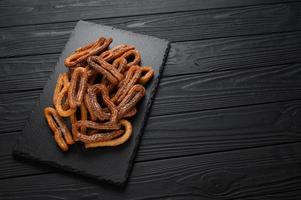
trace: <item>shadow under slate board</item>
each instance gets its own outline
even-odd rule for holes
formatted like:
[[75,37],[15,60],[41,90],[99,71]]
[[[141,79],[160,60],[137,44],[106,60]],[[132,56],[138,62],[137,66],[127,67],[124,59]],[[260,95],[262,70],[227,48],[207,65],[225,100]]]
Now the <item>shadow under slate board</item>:
[[[83,21],[79,21],[66,45],[58,62],[54,72],[45,87],[36,106],[32,112],[29,120],[25,126],[14,150],[14,155],[27,159],[43,162],[44,164],[52,166],[78,174],[117,185],[124,185],[129,175],[143,129],[154,97],[168,52],[169,48],[169,42],[165,40],[113,28]],[[142,59],[141,66],[152,66],[155,71],[155,76],[146,86],[146,94],[138,106],[138,114],[131,120],[133,127],[133,136],[125,143],[116,147],[104,147],[92,149],[85,149],[83,144],[75,143],[67,152],[63,152],[57,147],[43,114],[43,109],[48,106],[52,106],[52,97],[58,75],[68,70],[64,65],[64,59],[77,48],[82,46],[99,38],[101,36],[108,37],[112,37],[113,41],[110,48],[123,43],[133,45],[140,51]]]

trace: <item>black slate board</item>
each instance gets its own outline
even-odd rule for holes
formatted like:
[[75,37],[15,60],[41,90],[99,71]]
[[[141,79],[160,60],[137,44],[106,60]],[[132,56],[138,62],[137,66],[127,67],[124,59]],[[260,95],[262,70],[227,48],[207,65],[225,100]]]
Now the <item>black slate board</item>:
[[[29,120],[25,126],[14,150],[14,154],[20,157],[37,161],[85,176],[95,178],[99,180],[119,185],[124,185],[130,173],[139,142],[150,107],[153,100],[168,52],[169,48],[169,42],[165,40],[113,28],[83,21],[79,21],[76,26],[75,29],[66,45],[58,62],[54,72],[45,87],[36,106],[32,112]],[[69,151],[65,153],[60,150],[55,143],[51,132],[43,116],[43,108],[52,105],[52,97],[57,78],[60,73],[67,71],[63,64],[66,57],[77,48],[95,40],[101,36],[110,37],[114,39],[110,47],[123,43],[134,45],[141,52],[142,60],[142,65],[147,65],[152,66],[155,71],[155,76],[152,81],[147,84],[147,92],[140,104],[138,114],[131,120],[133,125],[133,135],[127,143],[117,147],[109,147],[93,149],[85,149],[82,144],[76,144],[71,147]]]

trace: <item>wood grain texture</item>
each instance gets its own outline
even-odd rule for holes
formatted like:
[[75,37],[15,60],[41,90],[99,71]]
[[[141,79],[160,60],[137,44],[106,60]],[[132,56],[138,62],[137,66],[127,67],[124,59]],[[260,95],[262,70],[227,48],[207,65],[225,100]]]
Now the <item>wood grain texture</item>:
[[[55,64],[59,58],[56,55],[54,56],[50,54],[49,55],[37,56],[22,57],[10,59],[0,59],[0,81],[1,85],[6,86],[0,88],[0,94],[5,93],[3,94],[9,93],[27,90],[34,90],[43,88],[51,73],[53,72]],[[35,87],[32,87],[34,83]]]
[[[221,108],[247,105],[256,104],[279,101],[284,101],[297,99],[301,99],[301,63],[294,64],[280,65],[267,67],[225,71],[193,74],[179,76],[163,77],[154,102],[152,107],[151,116],[169,115],[181,113]],[[10,97],[10,103],[1,103],[1,101],[5,101],[10,96],[5,93],[0,93],[0,110],[1,128],[0,133],[20,130],[23,126],[37,98],[38,90],[42,88],[48,79],[49,71],[42,68],[38,74],[34,65],[32,65],[32,71],[29,66],[28,74],[20,74],[13,77],[19,81],[18,88],[13,87],[12,81],[2,82],[2,92],[15,92],[16,89],[22,92],[17,92],[18,98]]]
[[173,43],[169,55],[164,73],[164,76],[178,75],[214,71],[221,71],[233,69],[248,69],[258,67],[262,67],[283,64],[300,62],[301,60],[300,54],[301,50],[301,31],[296,32],[282,33],[274,34],[225,38],[209,40],[178,43]]
[[[58,58],[57,56],[49,55],[43,55],[45,56],[28,57],[24,57],[16,58],[12,59],[0,60],[0,81],[1,85],[5,86],[0,88],[0,132],[4,132],[17,131],[22,129],[26,120],[27,120],[32,109],[41,92],[41,90],[45,84],[53,70]],[[34,83],[36,87],[32,87]],[[26,90],[26,92],[19,92]]]
[[[0,1],[0,57],[15,57],[0,60],[0,165],[0,199],[162,199],[242,199],[249,200],[294,199],[299,200],[301,195],[301,144],[300,140],[301,126],[301,100],[289,100],[300,97],[300,65],[301,61],[300,18],[300,0],[292,3],[282,0],[253,0],[247,1],[235,0],[167,1],[161,2],[148,0],[140,1],[79,1],[75,0],[57,1],[18,0],[14,1]],[[31,163],[14,160],[10,153],[15,140],[23,126],[32,107],[53,68],[70,33],[78,19],[89,19],[93,21],[164,38],[175,41],[200,40],[188,42],[173,43],[164,75],[164,81],[145,132],[129,185],[123,190],[119,190],[67,174],[63,175]],[[182,110],[180,104],[183,100],[173,101],[174,98],[184,99],[185,94],[188,98]],[[188,104],[190,98],[196,105]]]
[[41,92],[41,90],[35,90],[31,91],[17,93],[14,93],[0,94],[0,133],[6,133],[16,131],[20,131],[29,117],[31,111],[35,105]]
[[162,78],[162,81],[158,90],[157,96],[152,109],[152,115],[163,115],[210,109],[262,103],[288,100],[297,99],[301,99],[301,64],[297,64],[293,64],[240,70],[233,70],[221,72],[203,73],[185,75]]
[[[187,11],[206,9],[230,7],[267,4],[283,2],[283,0],[251,0],[247,1],[233,0],[213,0],[209,1],[205,0],[190,0],[186,1],[176,0],[168,0],[163,2],[159,0],[146,0],[142,1],[136,0],[132,1],[128,0],[123,1],[113,0],[105,0],[101,1],[89,0],[83,2],[75,0],[61,1],[57,0],[47,1],[27,0],[29,1],[19,0],[12,1],[6,0],[2,0],[0,6],[0,27],[21,25],[28,24],[48,23],[55,22],[73,21],[83,19],[89,19],[127,16],[136,15],[154,14],[170,12]],[[286,0],[286,2],[290,2],[292,0]]]
[[[229,108],[195,112],[149,118],[138,153],[136,158],[136,162],[142,162],[159,159],[166,159],[172,157],[179,157],[192,155],[196,155],[235,150],[245,148],[257,147],[292,142],[301,141],[301,100],[293,101]],[[0,158],[2,165],[0,165],[0,179],[12,177],[38,174],[53,171],[47,168],[40,168],[29,162],[24,163],[14,159],[11,155],[11,151],[16,141],[17,136],[19,132],[12,134],[0,134]]]
[[133,172],[128,185],[125,189],[114,189],[107,185],[101,185],[72,175],[54,174],[48,174],[0,180],[0,198],[7,199],[120,199],[196,199],[200,200],[225,199],[261,199],[265,200],[274,199],[299,199],[301,192],[301,171],[300,167],[301,161],[300,153],[301,149],[301,143],[289,144],[251,149],[185,157],[139,163],[135,164]]
[[[114,18],[91,20],[97,23],[111,25],[123,29],[167,39],[173,41],[195,40],[212,38],[244,35],[261,34],[277,32],[292,31],[301,30],[301,3],[281,4],[223,9],[221,9],[164,14]],[[57,53],[61,51],[75,25],[75,22],[67,22],[65,23],[60,23],[4,28],[0,29],[1,36],[0,39],[0,57],[28,55],[51,53]]]
[[[270,66],[289,63],[296,63],[301,62],[300,51],[301,53],[301,44],[300,31],[284,33],[262,35],[234,37],[190,42],[182,42],[172,43],[164,72],[164,77],[169,76],[204,72],[219,71]],[[13,74],[30,73],[48,73],[47,71],[52,70],[59,57],[59,52],[58,54],[40,55],[12,58],[0,59],[0,72],[5,75],[1,77],[5,80],[3,85],[6,85],[5,81],[9,81],[12,79],[16,79]],[[7,78],[4,76],[10,76]]]

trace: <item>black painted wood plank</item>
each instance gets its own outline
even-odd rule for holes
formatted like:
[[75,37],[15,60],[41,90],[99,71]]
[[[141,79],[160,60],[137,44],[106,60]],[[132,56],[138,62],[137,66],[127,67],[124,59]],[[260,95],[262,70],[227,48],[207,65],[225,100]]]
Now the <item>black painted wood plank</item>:
[[119,189],[113,188],[107,185],[102,185],[77,177],[65,174],[48,174],[0,180],[0,198],[46,199],[146,199],[196,199],[200,200],[225,199],[299,199],[301,192],[301,143],[289,144],[251,149],[185,157],[139,163],[135,164],[133,172],[128,185],[125,189]]
[[[26,0],[28,1],[20,0],[11,1],[7,0],[3,0],[0,4],[0,27],[13,26],[17,25],[32,24],[56,22],[73,21],[82,19],[89,19],[102,18],[137,15],[153,14],[170,12],[187,11],[206,9],[230,7],[235,7],[251,5],[271,4],[284,2],[283,0],[251,0],[247,1],[235,0],[213,0],[209,1],[205,0],[189,0],[185,1],[179,0],[168,0],[164,1],[156,0],[146,0],[142,1],[138,0],[133,1],[131,0],[120,1],[116,0],[111,0],[97,1],[89,0],[81,2],[74,0],[63,1],[56,0],[48,1]],[[286,0],[285,2],[290,2],[293,0]]]
[[[166,159],[172,157],[177,157],[234,150],[244,148],[251,148],[269,145],[301,141],[301,100],[297,101],[281,102],[275,103],[211,110],[156,117],[151,117],[148,121],[138,154],[135,162],[142,162],[159,159]],[[2,164],[0,166],[0,179],[19,176],[39,174],[52,171],[53,170],[36,167],[34,163],[27,162],[25,163],[14,159],[11,154],[12,149],[19,132],[12,134],[0,134],[0,159]]]
[[[151,112],[150,116],[167,115],[196,111],[254,104],[301,99],[301,63],[290,64],[248,69],[192,74],[179,76],[163,77],[160,84]],[[49,73],[47,69],[43,76],[35,72],[35,65],[33,65],[31,74],[25,76],[21,74],[15,76],[12,74],[15,78],[11,81],[3,81],[0,96],[0,124],[1,126],[0,133],[20,130],[26,121],[31,110],[35,104],[38,92],[37,89],[41,89],[44,85],[48,78]],[[31,90],[17,93],[18,98],[6,94],[7,90],[13,92],[16,90]],[[13,81],[14,79],[18,80],[17,88]],[[11,101],[7,102],[8,96]]]
[[273,34],[249,36],[245,36],[230,38],[213,39],[211,40],[197,41],[178,43],[173,43],[169,55],[164,73],[164,76],[178,75],[214,71],[221,71],[235,69],[248,69],[258,67],[262,67],[290,63],[301,62],[300,52],[301,54],[301,31],[294,32]]
[[237,149],[255,147],[290,142],[300,141],[301,137],[301,100],[296,101],[282,102],[236,107],[184,113],[164,116],[150,117],[138,156],[138,161],[150,160],[160,158],[177,157],[198,154],[205,154],[214,152],[227,151]]
[[[24,127],[24,122],[26,121],[40,94],[42,89],[46,83],[51,73],[53,72],[54,66],[58,59],[58,55],[53,55],[49,55],[37,56],[23,57],[11,59],[3,60],[0,59],[0,85],[1,83],[0,92],[0,129],[5,132],[16,131],[20,130]],[[26,92],[20,92],[20,88],[22,91],[27,90]],[[34,83],[36,87],[32,87]]]
[[301,99],[301,63],[296,64],[290,64],[259,68],[255,68],[239,70],[234,70],[218,72],[193,74],[162,78],[162,81],[158,90],[157,96],[152,109],[152,115],[163,115],[219,108],[245,105],[296,99]]
[[[244,35],[260,34],[276,32],[292,31],[301,30],[301,3],[280,4],[237,8],[217,9],[206,11],[197,11],[176,13],[128,17],[113,18],[93,20],[94,22],[102,24],[111,25],[122,29],[155,36],[167,39],[171,41],[196,40],[203,39]],[[66,23],[60,23],[4,28],[0,29],[1,36],[0,41],[0,57],[27,55],[51,53],[57,53],[61,51],[74,27],[75,22],[68,22]]]
[[32,109],[33,109],[42,91],[43,90],[34,90],[32,91],[23,92],[17,93],[13,93],[1,94],[0,97],[0,132],[6,132],[20,131],[23,127],[28,119]]
[[[226,38],[189,42],[173,43],[169,54],[164,72],[164,77],[168,76],[195,73],[215,71],[221,71],[235,69],[262,67],[290,63],[301,62],[300,51],[301,53],[301,40],[300,36],[301,32],[295,32],[250,36],[244,36],[232,38]],[[43,73],[47,76],[48,71],[53,69],[53,67],[57,61],[59,54],[44,55],[30,56],[14,58],[0,59],[0,76],[4,81],[2,85],[6,85],[12,79],[16,79],[13,74],[19,74],[22,76],[22,73],[30,74],[32,72]],[[20,89],[11,87],[15,92]],[[39,83],[37,87],[42,87]],[[5,91],[9,88],[4,88]],[[26,77],[20,77],[22,79]]]

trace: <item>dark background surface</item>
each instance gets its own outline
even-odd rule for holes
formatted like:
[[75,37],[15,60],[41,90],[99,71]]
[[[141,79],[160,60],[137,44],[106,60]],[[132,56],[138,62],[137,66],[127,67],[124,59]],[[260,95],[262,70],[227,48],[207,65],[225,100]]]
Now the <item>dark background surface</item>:
[[[13,151],[17,158],[19,157],[40,162],[44,164],[97,180],[121,186],[125,185],[133,166],[134,161],[143,131],[143,129],[147,121],[155,93],[158,87],[159,79],[162,74],[168,53],[169,45],[169,41],[135,33],[84,21],[79,21],[73,31],[69,39],[49,80],[45,85],[43,91],[28,120],[23,129],[16,146]],[[101,37],[108,38],[112,38],[113,42],[110,44],[110,48],[123,44],[133,45],[137,51],[141,54],[141,66],[151,66],[154,71],[154,75],[150,81],[145,85],[145,94],[136,107],[139,112],[130,120],[132,127],[132,134],[129,140],[124,144],[115,147],[95,148],[85,149],[84,144],[79,142],[71,146],[67,152],[63,152],[58,146],[53,138],[53,134],[49,127],[44,115],[44,109],[49,106],[53,107],[53,94],[56,87],[59,75],[70,70],[64,65],[65,59],[77,49],[99,39]],[[68,129],[71,131],[71,124]]]
[[[154,199],[267,199],[300,199],[301,191],[301,1],[265,0],[193,0],[189,1],[169,0],[162,2],[158,0],[133,0],[75,1],[1,0],[0,5],[0,185],[0,199]],[[15,160],[10,154],[13,146],[47,80],[52,72],[60,54],[72,30],[79,18],[124,29],[155,36],[172,41],[170,52],[158,92],[156,96],[128,185],[122,190],[93,181],[30,163]]]

